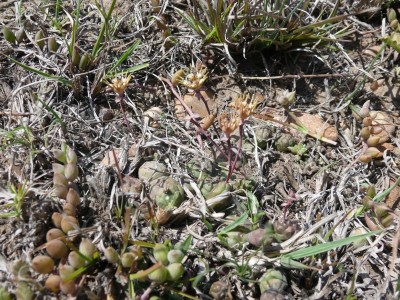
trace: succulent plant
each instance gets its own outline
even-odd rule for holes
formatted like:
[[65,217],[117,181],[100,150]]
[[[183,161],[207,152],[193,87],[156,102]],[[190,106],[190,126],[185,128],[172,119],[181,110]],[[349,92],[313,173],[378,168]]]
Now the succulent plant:
[[281,292],[287,287],[287,280],[285,276],[282,272],[272,269],[268,269],[262,276],[259,280],[260,289],[262,293],[267,290],[273,290]]
[[85,265],[85,259],[81,256],[75,251],[71,251],[68,256],[68,262],[73,268],[78,269],[83,266]]
[[46,234],[46,241],[48,242],[55,239],[65,236],[65,233],[61,230],[57,228],[51,228]]
[[115,264],[118,263],[119,260],[119,256],[117,251],[112,247],[107,247],[104,252],[105,257],[109,263]]
[[45,283],[45,287],[50,291],[56,293],[60,291],[60,287],[61,279],[59,275],[52,274],[46,279]]
[[209,295],[213,297],[214,299],[215,300],[219,300],[232,299],[231,293],[230,288],[231,290],[230,284],[226,282],[220,280],[220,281],[213,282],[213,283],[210,288],[209,293]]
[[277,291],[273,290],[265,290],[261,295],[260,300],[284,300],[285,298],[285,296],[281,293]]
[[49,273],[53,270],[54,266],[54,262],[53,259],[48,256],[44,255],[38,255],[40,256],[36,256],[32,261],[31,265],[32,269],[38,273],[45,274]]
[[[232,187],[230,184],[225,182],[226,181],[222,181],[215,184],[211,185],[211,189],[207,192],[203,194],[206,199],[207,200],[215,197],[225,192],[227,192],[231,191]],[[203,190],[202,191],[203,193]]]
[[54,225],[58,228],[61,228],[61,222],[63,217],[60,213],[56,212],[55,211],[52,215],[52,221]]
[[157,283],[163,283],[168,279],[169,273],[166,267],[162,265],[162,266],[157,269],[149,274],[148,277],[151,281],[153,281]]
[[22,27],[20,28],[15,32],[15,36],[18,43],[20,43],[24,40],[25,40],[27,36],[24,28]]
[[184,268],[182,264],[183,263],[176,262],[178,263],[172,263],[167,266],[168,276],[168,280],[171,281],[175,281],[179,280],[182,276],[184,272]]
[[284,241],[290,238],[296,233],[300,230],[300,228],[298,222],[290,220],[278,220],[273,223],[273,227],[275,232],[275,238],[279,241]]
[[246,239],[249,243],[258,248],[262,246],[265,248],[270,246],[275,239],[274,238],[275,233],[271,225],[272,224],[267,223],[265,227],[266,228],[260,228],[252,231],[246,234]]
[[10,43],[14,44],[16,40],[16,36],[14,34],[8,27],[4,26],[2,30],[4,38],[4,39]]
[[73,181],[77,178],[79,173],[77,165],[74,163],[67,163],[65,166],[65,173],[64,171],[65,176],[69,181]]
[[275,144],[276,150],[280,152],[290,152],[289,146],[290,147],[291,147],[295,145],[295,142],[292,135],[288,134],[283,134],[276,140]]
[[121,265],[126,268],[130,268],[134,262],[135,261],[135,257],[133,253],[127,252],[123,254],[121,258]]
[[42,30],[40,30],[36,33],[35,37],[35,41],[40,49],[44,49],[43,48],[45,44],[44,38],[44,34]]
[[72,280],[68,280],[70,281],[61,281],[60,286],[61,291],[65,294],[69,294],[70,295],[75,294],[76,290],[76,285],[74,281]]
[[165,265],[167,265],[169,261],[168,260],[168,254],[169,250],[167,246],[163,244],[155,244],[154,248],[153,249],[153,255],[156,260],[161,262]]
[[185,255],[181,250],[177,249],[173,249],[168,251],[167,258],[170,264],[171,263],[181,263]]
[[79,229],[79,224],[78,220],[75,217],[66,215],[62,217],[61,222],[61,229],[66,233],[67,233],[74,230]]
[[55,37],[49,37],[47,43],[48,51],[51,52],[56,52],[58,48],[58,45],[56,41]]
[[180,184],[176,180],[171,177],[169,177],[164,180],[152,181],[152,185],[150,188],[150,193],[149,195],[151,199],[155,200],[157,206],[165,210],[171,210],[180,206],[184,199],[184,192]]
[[74,268],[70,265],[64,264],[66,265],[61,265],[59,268],[59,273],[61,280],[65,282],[65,281],[69,281],[73,279],[73,273],[75,272],[75,268]]
[[138,178],[144,181],[150,182],[150,181],[163,177],[167,174],[167,169],[165,165],[159,162],[155,161],[148,161],[141,165],[141,166],[138,171]]
[[85,256],[89,258],[93,258],[95,251],[96,253],[96,248],[92,241],[90,239],[84,238],[80,243],[79,247],[79,251]]
[[46,246],[46,250],[49,256],[56,259],[60,259],[67,256],[68,254],[68,247],[66,246],[64,242],[58,239],[54,239],[50,241],[48,241]]

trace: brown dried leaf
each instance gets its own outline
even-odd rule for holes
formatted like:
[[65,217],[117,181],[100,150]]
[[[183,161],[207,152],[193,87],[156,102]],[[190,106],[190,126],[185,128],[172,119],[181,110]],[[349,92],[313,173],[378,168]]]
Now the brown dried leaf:
[[338,132],[336,128],[324,122],[322,118],[316,115],[312,115],[307,113],[296,113],[296,116],[303,125],[311,132],[313,132],[319,136],[322,136],[333,141],[337,141],[338,139]]

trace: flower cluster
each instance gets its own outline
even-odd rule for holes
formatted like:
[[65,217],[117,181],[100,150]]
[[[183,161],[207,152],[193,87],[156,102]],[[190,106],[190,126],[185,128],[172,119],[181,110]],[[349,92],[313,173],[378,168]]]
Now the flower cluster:
[[131,79],[131,75],[126,76],[128,77],[117,77],[112,79],[110,83],[107,83],[107,84],[112,90],[114,92],[118,95],[120,96],[123,95],[128,86]]
[[234,109],[237,113],[240,119],[243,120],[247,119],[254,111],[256,108],[258,104],[258,100],[255,95],[243,94],[238,97],[228,105]]
[[200,62],[197,62],[195,66],[193,67],[191,72],[187,74],[184,70],[178,70],[172,77],[172,83],[176,85],[181,84],[192,90],[198,91],[202,88],[208,77],[208,71],[206,67]]

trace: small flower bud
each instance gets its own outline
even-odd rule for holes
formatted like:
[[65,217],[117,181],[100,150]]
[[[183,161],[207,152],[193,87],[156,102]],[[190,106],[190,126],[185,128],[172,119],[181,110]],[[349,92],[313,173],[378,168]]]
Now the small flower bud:
[[135,260],[135,256],[131,253],[129,252],[127,252],[123,254],[121,258],[121,262],[122,266],[126,268],[130,268]]
[[170,263],[181,263],[183,258],[185,257],[184,253],[180,250],[172,249],[174,250],[170,250],[167,255],[167,258]]

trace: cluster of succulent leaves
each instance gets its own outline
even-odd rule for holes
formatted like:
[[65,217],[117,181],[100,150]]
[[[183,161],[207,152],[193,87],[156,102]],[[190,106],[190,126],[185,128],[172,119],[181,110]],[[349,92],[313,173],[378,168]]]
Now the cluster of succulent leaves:
[[382,197],[377,197],[374,185],[370,185],[365,188],[366,194],[362,200],[364,211],[364,216],[366,224],[370,230],[377,230],[388,227],[393,224],[394,219],[395,215],[393,210],[385,203],[376,201]]

